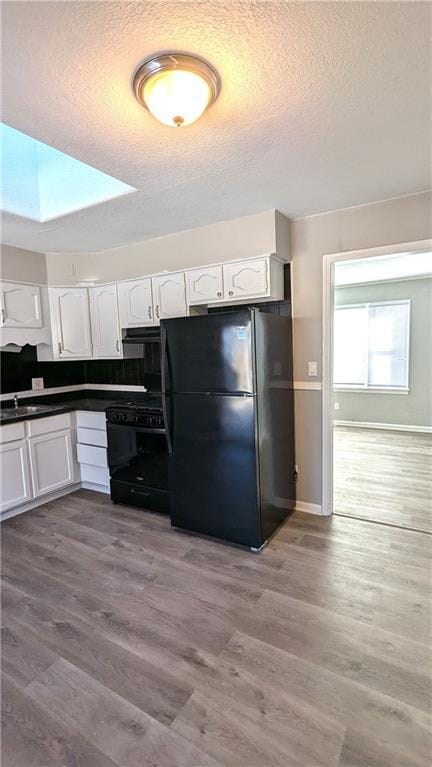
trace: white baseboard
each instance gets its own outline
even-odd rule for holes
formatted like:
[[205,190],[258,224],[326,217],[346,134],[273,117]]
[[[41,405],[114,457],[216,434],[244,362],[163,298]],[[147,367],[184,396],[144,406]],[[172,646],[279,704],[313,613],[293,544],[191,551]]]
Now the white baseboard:
[[28,503],[4,512],[1,516],[0,522],[43,505],[49,502],[71,493],[81,488],[81,482],[77,482],[72,485],[67,486],[61,490],[45,495],[33,500]]
[[281,508],[315,514],[316,515],[323,515],[322,507],[317,504],[313,504],[306,502],[298,500],[295,501],[278,497],[273,497],[272,502],[277,508]]
[[87,383],[82,386],[87,390],[91,390],[114,391],[137,392],[144,393],[148,390],[142,385],[128,385],[106,384],[89,384]]
[[323,514],[321,505],[310,503],[298,500],[296,502],[295,511],[297,511],[319,515]]
[[428,433],[432,433],[432,426],[411,425],[405,424],[392,424],[368,422],[360,422],[337,420],[333,420],[333,426],[339,426],[357,428],[377,429],[384,430],[407,432]]
[[23,513],[34,509],[54,500],[81,489],[87,489],[110,495],[110,487],[87,482],[77,482],[63,489],[36,499],[22,506],[11,509],[3,513],[0,518],[0,522]]
[[105,494],[110,494],[110,487],[90,482],[82,482],[81,484],[81,488],[98,492]]

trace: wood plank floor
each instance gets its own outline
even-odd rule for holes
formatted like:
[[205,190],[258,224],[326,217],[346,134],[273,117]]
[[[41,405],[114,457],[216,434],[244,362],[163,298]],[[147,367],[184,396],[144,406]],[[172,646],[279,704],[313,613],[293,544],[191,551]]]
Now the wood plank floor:
[[111,504],[107,496],[81,491],[2,523],[3,644],[2,767],[426,767],[431,764],[430,591],[430,536],[337,516],[327,519],[296,513],[260,555],[172,530],[167,518]]
[[432,434],[427,434],[335,426],[334,431],[334,509],[336,513],[432,533]]

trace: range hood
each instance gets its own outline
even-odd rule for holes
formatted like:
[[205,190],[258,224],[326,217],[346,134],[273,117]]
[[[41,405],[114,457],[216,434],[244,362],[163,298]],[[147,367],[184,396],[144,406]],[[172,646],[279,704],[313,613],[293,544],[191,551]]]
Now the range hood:
[[139,344],[160,342],[160,326],[152,326],[150,327],[143,327],[126,329],[122,331],[123,335],[122,340],[122,345]]
[[145,356],[145,346],[149,344],[160,344],[160,326],[152,326],[150,327],[143,327],[126,329],[122,330],[123,359],[143,359]]

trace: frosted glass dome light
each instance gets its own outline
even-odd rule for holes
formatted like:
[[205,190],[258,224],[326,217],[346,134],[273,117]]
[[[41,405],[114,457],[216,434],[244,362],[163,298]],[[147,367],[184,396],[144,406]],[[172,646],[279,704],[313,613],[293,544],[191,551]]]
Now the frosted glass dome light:
[[220,79],[213,67],[203,60],[197,57],[185,54],[175,53],[170,53],[150,58],[140,66],[135,75],[133,83],[134,90],[137,100],[149,110],[152,115],[162,123],[172,127],[184,127],[196,121],[217,97],[220,89]]

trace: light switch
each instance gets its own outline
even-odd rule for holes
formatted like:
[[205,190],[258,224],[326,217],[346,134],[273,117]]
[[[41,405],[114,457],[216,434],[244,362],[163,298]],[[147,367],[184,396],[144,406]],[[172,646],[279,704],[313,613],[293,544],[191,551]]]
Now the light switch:
[[32,378],[32,389],[35,390],[43,390],[44,388],[44,379],[42,378]]
[[334,402],[334,410],[339,410],[339,402]]
[[315,361],[309,361],[308,364],[308,376],[313,377],[313,376],[317,376],[317,362]]

